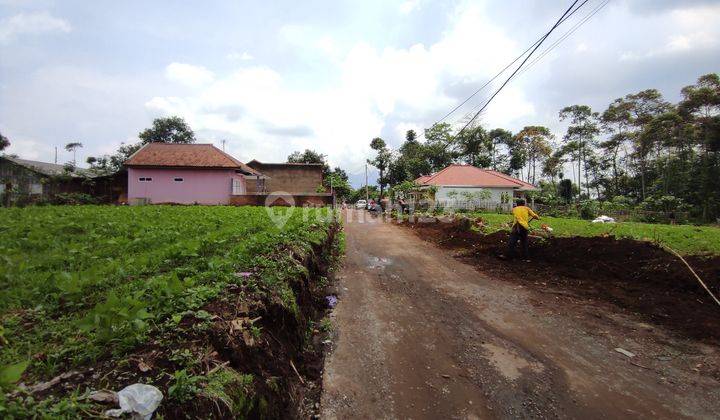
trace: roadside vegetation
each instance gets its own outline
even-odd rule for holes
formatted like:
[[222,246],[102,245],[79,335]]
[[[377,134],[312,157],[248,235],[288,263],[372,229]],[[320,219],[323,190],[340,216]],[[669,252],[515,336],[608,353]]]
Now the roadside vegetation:
[[[166,396],[161,409],[165,414],[203,412],[223,416],[266,413],[271,399],[290,388],[287,360],[278,362],[277,357],[301,357],[302,338],[321,312],[323,278],[339,239],[329,209],[310,209],[288,213],[283,209],[275,210],[288,220],[279,227],[263,207],[150,206],[144,207],[52,206],[0,209],[0,343],[0,417],[9,418],[100,415],[104,409],[84,399],[90,389],[119,389],[136,381],[157,385]],[[32,386],[65,374],[59,386],[40,390]],[[277,334],[274,355],[267,354],[270,331]],[[235,358],[245,353],[253,354],[243,366]],[[274,363],[284,366],[273,370]]]

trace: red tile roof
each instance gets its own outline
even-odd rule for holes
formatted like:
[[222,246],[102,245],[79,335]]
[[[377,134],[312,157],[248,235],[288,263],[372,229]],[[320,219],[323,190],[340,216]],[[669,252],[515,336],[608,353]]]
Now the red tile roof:
[[495,170],[485,170],[488,172],[512,181],[513,182],[518,182],[523,186],[522,189],[529,190],[535,190],[536,188],[533,184],[523,181],[519,179]]
[[496,171],[483,169],[470,165],[453,164],[432,175],[420,177],[414,181],[421,185],[450,186],[463,186],[507,188],[513,188],[525,190],[533,190],[537,189],[533,185],[510,176]]
[[243,163],[226,153],[211,144],[182,144],[153,142],[145,145],[131,156],[123,163],[127,166],[174,167],[219,168],[238,169],[255,174],[259,173]]

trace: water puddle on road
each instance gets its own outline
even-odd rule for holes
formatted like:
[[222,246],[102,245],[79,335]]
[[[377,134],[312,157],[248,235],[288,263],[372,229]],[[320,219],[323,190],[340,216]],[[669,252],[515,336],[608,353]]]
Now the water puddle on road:
[[368,263],[367,267],[373,269],[377,269],[384,270],[388,266],[392,264],[392,259],[384,257],[372,256],[368,258]]

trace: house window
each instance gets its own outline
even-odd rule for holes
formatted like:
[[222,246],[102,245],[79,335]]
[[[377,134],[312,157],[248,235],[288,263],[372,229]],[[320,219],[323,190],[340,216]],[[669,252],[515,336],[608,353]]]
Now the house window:
[[234,178],[232,180],[232,194],[235,195],[242,195],[244,194],[244,190],[243,185],[240,179]]
[[141,177],[137,180],[139,180],[139,182],[151,182],[152,180],[152,178],[150,177]]
[[174,180],[176,182],[182,182],[185,180],[181,177],[175,177]]

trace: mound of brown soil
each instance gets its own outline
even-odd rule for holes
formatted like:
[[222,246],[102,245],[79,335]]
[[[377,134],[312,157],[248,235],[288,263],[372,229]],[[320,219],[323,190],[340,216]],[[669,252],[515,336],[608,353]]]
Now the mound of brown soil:
[[[681,261],[675,256],[651,243],[611,237],[530,238],[530,263],[503,260],[497,257],[505,252],[508,238],[507,231],[485,235],[464,229],[465,225],[458,223],[431,223],[410,225],[421,237],[446,247],[466,250],[461,256],[497,278],[542,288],[566,289],[575,295],[589,299],[600,299],[636,313],[648,321],[665,326],[677,333],[694,338],[720,342],[720,310]],[[688,257],[688,262],[716,295],[720,294],[720,257]]]

